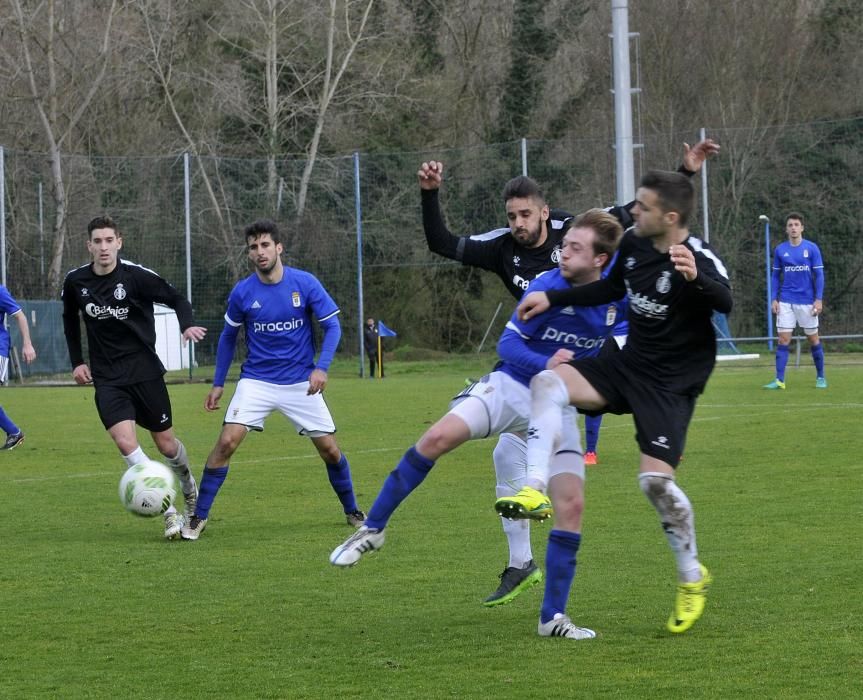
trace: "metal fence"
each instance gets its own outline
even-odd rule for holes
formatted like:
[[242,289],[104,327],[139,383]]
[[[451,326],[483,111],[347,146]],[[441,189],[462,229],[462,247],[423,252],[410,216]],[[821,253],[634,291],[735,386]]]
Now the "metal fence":
[[[503,182],[524,170],[543,185],[550,205],[575,211],[612,204],[615,189],[612,133],[557,142],[528,140],[430,152],[360,153],[316,160],[303,213],[297,211],[304,160],[291,158],[277,160],[178,156],[157,157],[65,156],[62,163],[68,206],[68,224],[63,242],[53,228],[56,218],[49,159],[43,154],[2,150],[3,215],[1,235],[6,284],[19,300],[57,300],[57,282],[49,272],[59,259],[63,272],[87,261],[86,224],[95,214],[110,213],[124,231],[124,256],[154,269],[190,296],[199,321],[212,331],[197,351],[200,363],[212,361],[227,295],[235,280],[249,272],[243,253],[242,226],[259,217],[274,217],[285,229],[287,263],[315,273],[342,307],[343,353],[358,353],[363,315],[381,318],[399,333],[399,344],[451,351],[477,348],[500,301],[506,311],[494,323],[496,332],[504,323],[513,302],[496,279],[429,254],[423,239],[416,172],[421,162],[431,157],[445,162],[445,179],[441,197],[450,227],[456,234],[483,231],[505,224],[501,194]],[[705,129],[722,144],[722,154],[708,165],[706,197],[710,238],[731,271],[736,308],[729,320],[733,337],[762,335],[767,326],[765,264],[768,254],[759,215],[766,214],[773,220],[771,247],[784,239],[784,216],[793,209],[805,215],[806,237],[817,241],[824,255],[827,279],[823,333],[851,334],[863,331],[863,247],[858,216],[863,190],[863,118],[777,128]],[[698,132],[654,134],[639,145],[636,174],[650,167],[673,169],[680,161],[683,143],[697,140]],[[62,338],[62,325],[50,331]]]

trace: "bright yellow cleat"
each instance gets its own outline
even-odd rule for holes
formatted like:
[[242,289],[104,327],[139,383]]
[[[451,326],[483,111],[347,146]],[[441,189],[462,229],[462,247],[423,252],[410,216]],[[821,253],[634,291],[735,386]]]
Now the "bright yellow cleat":
[[667,623],[668,631],[675,633],[683,633],[692,627],[702,614],[706,603],[707,591],[713,579],[706,567],[699,564],[702,576],[700,581],[692,583],[678,583],[675,609]]
[[513,496],[498,498],[495,504],[495,510],[503,517],[510,519],[524,519],[545,520],[553,514],[553,509],[549,498],[541,492],[530,487],[523,487],[518,493]]

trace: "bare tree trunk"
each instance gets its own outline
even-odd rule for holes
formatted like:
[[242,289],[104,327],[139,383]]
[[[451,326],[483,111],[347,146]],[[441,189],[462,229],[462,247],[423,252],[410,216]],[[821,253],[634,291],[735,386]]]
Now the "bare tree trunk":
[[356,48],[362,39],[365,28],[374,0],[368,0],[355,36],[351,36],[351,30],[347,7],[345,13],[345,30],[349,41],[348,48],[335,75],[333,73],[336,15],[336,0],[330,0],[326,63],[323,86],[318,107],[314,132],[308,150],[307,158],[301,178],[297,202],[297,212],[296,217],[298,221],[303,217],[309,185],[315,162],[328,108],[335,94],[341,79],[350,62]]
[[276,192],[278,181],[276,166],[276,155],[279,145],[278,43],[278,23],[277,0],[268,0],[268,36],[265,63],[265,82],[268,137],[267,168],[267,186],[268,198],[271,203],[274,216],[277,216],[277,205]]
[[[241,270],[237,257],[229,253],[236,247],[233,239],[231,222],[226,219],[220,199],[217,195],[210,177],[204,166],[197,143],[187,128],[176,106],[170,84],[170,77],[162,64],[161,45],[161,38],[156,35],[147,7],[141,1],[139,9],[145,24],[150,50],[152,56],[151,67],[159,83],[173,117],[195,161],[211,204],[218,220],[219,235],[224,248],[226,262],[234,279],[241,277]],[[169,72],[174,66],[168,66]]]
[[57,84],[57,68],[55,52],[56,33],[55,0],[48,0],[46,7],[48,15],[48,29],[46,39],[46,49],[47,92],[41,95],[36,78],[36,72],[30,49],[30,43],[35,32],[25,18],[20,0],[11,0],[16,15],[30,93],[48,144],[55,206],[54,239],[48,273],[48,287],[54,294],[60,288],[67,231],[67,199],[62,164],[62,148],[85,113],[97,92],[105,74],[109,55],[111,28],[116,9],[116,0],[112,0],[101,41],[99,71],[91,78],[89,90],[66,121],[65,131],[57,135],[61,128]]

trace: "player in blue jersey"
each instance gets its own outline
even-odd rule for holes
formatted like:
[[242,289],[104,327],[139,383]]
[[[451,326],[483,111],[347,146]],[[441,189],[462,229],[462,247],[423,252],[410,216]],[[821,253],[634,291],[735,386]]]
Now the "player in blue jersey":
[[[438,459],[467,441],[509,432],[524,432],[529,420],[529,382],[537,372],[554,367],[573,358],[595,355],[607,340],[610,328],[616,324],[621,302],[611,302],[592,307],[567,307],[554,310],[528,322],[522,322],[513,315],[499,341],[498,350],[501,360],[495,370],[463,391],[454,401],[448,413],[431,427],[405,454],[386,480],[371,509],[365,525],[332,552],[330,562],[338,566],[353,566],[365,553],[382,548],[388,521],[400,504],[425,478]],[[559,267],[537,277],[530,285],[531,290],[565,289],[597,280],[612,256],[623,229],[616,217],[600,210],[591,210],[570,223],[562,242]],[[570,526],[579,529],[583,496],[584,464],[575,411],[571,409],[564,418],[568,427],[557,448],[551,470],[571,487],[572,511]],[[540,625],[539,634],[545,636],[593,637],[593,632],[556,620],[553,625]],[[549,516],[550,511],[533,514],[537,520]]]
[[824,358],[823,347],[818,336],[819,316],[822,311],[824,284],[824,271],[821,253],[816,244],[803,238],[804,228],[802,214],[792,213],[786,217],[786,232],[788,240],[775,247],[772,270],[772,288],[774,292],[772,311],[777,317],[778,342],[775,359],[776,377],[763,387],[772,390],[785,390],[785,372],[789,355],[789,347],[794,329],[798,325],[802,328],[810,344],[810,350],[816,370],[816,388],[828,388],[824,372]]
[[[10,336],[5,323],[5,317],[8,316],[15,319],[22,339],[22,354],[24,361],[30,364],[35,360],[36,354],[30,338],[29,326],[24,312],[5,286],[0,285],[0,385],[7,382],[9,370]],[[6,436],[4,443],[0,446],[0,450],[12,450],[24,441],[24,433],[5,412],[0,406],[0,428],[5,432]]]
[[[293,424],[299,434],[310,438],[325,464],[329,480],[342,505],[347,523],[358,528],[366,517],[356,503],[349,464],[334,438],[336,428],[323,396],[328,379],[327,373],[341,336],[338,307],[318,280],[310,273],[283,265],[280,257],[283,251],[279,229],[272,220],[259,220],[246,227],[244,235],[249,257],[256,272],[237,283],[229,295],[224,328],[219,340],[213,384],[205,400],[206,411],[217,411],[234,353],[239,329],[244,328],[247,354],[234,395],[227,409],[221,433],[204,467],[195,514],[181,533],[184,539],[197,540],[205,528],[213,502],[228,473],[230,459],[250,430],[262,431],[265,419],[274,411],[279,411]],[[312,325],[314,319],[323,329],[322,346],[317,358]]]

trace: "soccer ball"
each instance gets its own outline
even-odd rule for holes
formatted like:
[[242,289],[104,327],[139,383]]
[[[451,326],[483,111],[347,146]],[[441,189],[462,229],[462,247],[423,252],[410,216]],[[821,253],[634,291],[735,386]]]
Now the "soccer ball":
[[147,517],[159,515],[165,512],[174,502],[178,490],[176,478],[172,471],[164,464],[151,460],[146,460],[129,468],[123,475],[119,484],[119,497],[125,508],[134,514]]

